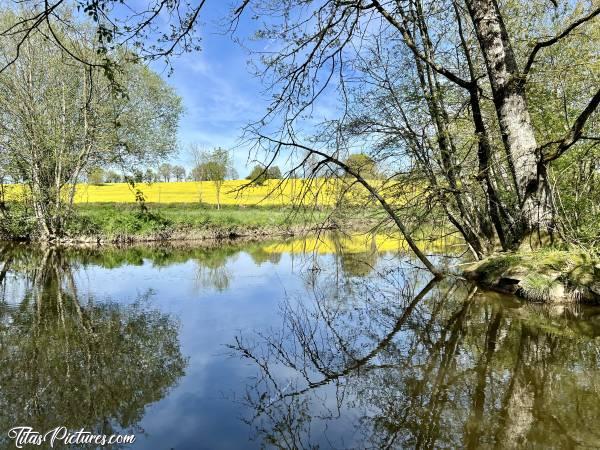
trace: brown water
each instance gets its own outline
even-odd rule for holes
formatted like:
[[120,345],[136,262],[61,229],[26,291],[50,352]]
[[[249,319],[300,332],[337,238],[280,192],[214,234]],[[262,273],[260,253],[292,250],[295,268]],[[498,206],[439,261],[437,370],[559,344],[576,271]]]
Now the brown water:
[[338,245],[327,251],[285,243],[223,245],[214,249],[183,247],[63,250],[0,244],[0,446],[15,448],[7,436],[9,428],[24,424],[42,432],[61,425],[105,433],[130,432],[137,434],[133,448],[164,449],[287,448],[547,448],[600,447],[600,432],[596,426],[600,413],[600,309],[577,307],[553,308],[525,305],[515,299],[481,292],[469,284],[451,278],[435,284],[405,255],[377,245],[361,248]]

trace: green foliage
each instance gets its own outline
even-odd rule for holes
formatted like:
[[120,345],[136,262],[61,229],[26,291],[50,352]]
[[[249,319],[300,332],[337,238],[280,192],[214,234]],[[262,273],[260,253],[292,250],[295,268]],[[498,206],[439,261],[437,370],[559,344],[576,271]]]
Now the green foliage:
[[112,236],[124,234],[135,235],[146,235],[171,231],[203,231],[212,230],[225,232],[229,230],[246,231],[270,228],[284,228],[291,225],[303,225],[312,224],[325,219],[327,212],[321,212],[309,218],[305,218],[298,214],[291,215],[290,208],[266,207],[241,208],[234,206],[225,206],[220,210],[196,204],[146,204],[148,212],[142,213],[133,204],[93,204],[77,205],[76,217],[69,229],[71,235],[97,235]]
[[199,161],[192,171],[192,178],[196,181],[203,181],[222,182],[233,174],[233,162],[229,153],[224,149],[220,148],[216,148],[211,151],[203,151],[198,157]]
[[[366,179],[375,179],[379,178],[380,174],[379,174],[375,160],[370,156],[363,153],[358,154],[350,154],[345,163],[353,171],[357,173]],[[347,173],[346,176],[350,176]]]
[[173,221],[165,216],[159,211],[142,210],[136,207],[124,209],[99,208],[95,210],[88,208],[77,209],[75,214],[67,223],[66,230],[66,234],[72,237],[105,235],[103,236],[142,236],[153,235],[159,233],[168,233],[173,227]]
[[0,213],[0,239],[23,240],[27,240],[35,235],[37,227],[31,211],[24,202],[11,202],[3,205],[3,209]]
[[558,214],[559,225],[561,232],[566,239],[592,248],[600,246],[600,190],[600,146],[582,147],[573,150],[554,163],[551,168],[551,175],[555,182],[555,202]]
[[262,185],[269,179],[281,179],[282,176],[280,168],[277,166],[273,166],[266,168],[260,165],[256,165],[245,179],[253,180],[255,184]]
[[[156,73],[144,65],[128,65],[121,62],[121,81],[127,90],[127,97],[118,99],[118,104],[114,106],[119,116],[114,119],[117,126],[113,128],[115,141],[109,149],[113,152],[117,150],[124,152],[120,163],[133,166],[152,163],[171,155],[176,149],[177,141],[176,137],[179,119],[183,111],[182,100],[171,87]],[[107,156],[114,158],[115,154],[110,152]]]
[[525,277],[519,284],[520,288],[522,291],[523,296],[529,300],[539,302],[548,302],[551,298],[551,293],[553,289],[559,285],[559,282],[552,278],[542,274],[532,272]]
[[227,150],[220,148],[216,148],[211,151],[201,151],[196,155],[197,163],[192,172],[192,179],[195,181],[208,181],[213,182],[216,190],[217,204],[218,209],[220,209],[220,196],[221,188],[225,179],[234,176],[235,172],[231,156]]
[[[84,22],[74,29],[58,24],[51,30],[37,30],[29,36],[28,45],[19,49],[21,57],[0,74],[0,108],[2,112],[0,173],[6,174],[13,180],[22,180],[27,187],[28,200],[33,206],[40,236],[49,239],[61,236],[73,202],[74,187],[83,174],[87,174],[89,183],[98,184],[104,181],[103,167],[121,165],[129,170],[164,157],[175,149],[177,125],[182,109],[181,100],[162,78],[144,65],[131,63],[128,53],[120,49],[109,56],[119,64],[119,70],[111,74],[122,90],[116,91],[99,66],[90,66],[68,59],[69,55],[76,54],[92,63],[98,63],[94,37]],[[0,59],[5,60],[20,46],[18,38],[13,35],[2,35],[0,39]],[[0,26],[6,27],[20,20],[12,12],[4,10],[0,15]],[[46,32],[62,40],[63,47],[55,45],[48,40]]]
[[123,177],[118,173],[114,171],[110,170],[106,172],[105,179],[106,183],[119,183],[123,181]]
[[227,168],[225,164],[219,161],[215,158],[202,164],[201,171],[204,175],[205,179],[204,181],[223,182],[227,175]]
[[167,182],[169,182],[173,173],[173,166],[167,163],[164,163],[159,166],[158,171],[158,175],[162,181]]
[[159,180],[159,177],[152,169],[148,168],[145,172],[143,177],[143,181],[146,183],[151,183],[155,182]]
[[93,220],[89,216],[81,215],[76,211],[69,219],[65,225],[65,234],[68,236],[92,236],[96,235],[100,232],[101,228],[99,223]]
[[173,166],[172,165],[172,170],[171,172],[176,181],[180,182],[185,180],[186,172],[184,167],[177,165]]
[[89,170],[87,176],[87,180],[89,184],[97,185],[101,185],[105,180],[105,173],[103,169],[99,167],[96,167]]
[[146,173],[139,169],[135,168],[136,169],[133,169],[131,174],[125,176],[125,182],[130,183],[140,183],[144,182],[145,178],[148,174],[146,171]]
[[159,213],[147,211],[148,212],[139,211],[128,214],[122,214],[106,218],[107,219],[102,225],[103,231],[110,235],[147,235],[165,231],[171,226],[172,222]]

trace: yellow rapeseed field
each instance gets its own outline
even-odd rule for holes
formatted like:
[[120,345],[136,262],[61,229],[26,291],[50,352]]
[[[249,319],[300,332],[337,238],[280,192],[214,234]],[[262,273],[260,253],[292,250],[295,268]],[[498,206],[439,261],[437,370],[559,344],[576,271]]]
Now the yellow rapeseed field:
[[[330,179],[318,178],[310,180],[300,179],[269,180],[262,185],[250,185],[249,180],[228,180],[223,182],[220,192],[220,204],[225,205],[248,206],[283,206],[303,204],[309,206],[331,206],[337,203],[343,194],[345,204],[356,205],[365,205],[374,200],[362,185],[345,179]],[[214,183],[209,181],[203,182],[168,182],[136,183],[134,188],[127,183],[106,183],[97,185],[81,183],[77,185],[74,202],[79,204],[86,203],[136,203],[136,191],[142,192],[146,202],[163,204],[176,203],[199,203],[217,205],[217,191]],[[385,189],[392,189],[393,193],[388,201],[397,205],[406,204],[423,192],[414,185],[389,184],[384,188],[380,180],[370,180],[370,184],[380,190],[382,197],[387,197]],[[4,185],[4,196],[6,200],[22,199],[26,188],[22,185]],[[399,188],[405,191],[400,196]],[[68,195],[67,188],[64,195]]]
[[[343,188],[341,181],[318,179],[308,182],[302,179],[290,179],[283,182],[271,179],[261,186],[256,185],[248,186],[248,180],[227,180],[222,185],[220,193],[220,204],[226,205],[251,206],[255,205],[274,206],[283,206],[301,202],[308,205],[328,206],[334,204]],[[78,184],[76,190],[75,203],[134,203],[136,198],[136,190],[141,190],[147,203],[194,203],[217,204],[217,193],[214,182],[205,182],[173,182],[137,183],[134,188],[126,183],[107,183],[99,185],[85,184]],[[7,185],[5,195],[8,200],[17,198],[23,194],[24,187],[20,185]],[[356,185],[346,196],[351,198],[359,196],[364,197],[366,190]]]
[[[145,201],[155,203],[190,203],[199,202],[209,204],[217,204],[217,191],[213,182],[158,182],[149,184],[143,183],[137,184],[134,189],[126,183],[119,183],[99,185],[78,185],[75,203],[94,202],[135,202],[135,189],[139,189],[144,195]],[[248,186],[248,180],[227,180],[222,185],[220,193],[220,203],[224,205],[289,205],[294,198],[298,198],[302,189],[303,180],[292,180],[286,181],[279,187],[277,180],[271,180],[263,185]],[[324,205],[331,204],[333,196],[325,194],[326,188],[319,195],[319,203]]]

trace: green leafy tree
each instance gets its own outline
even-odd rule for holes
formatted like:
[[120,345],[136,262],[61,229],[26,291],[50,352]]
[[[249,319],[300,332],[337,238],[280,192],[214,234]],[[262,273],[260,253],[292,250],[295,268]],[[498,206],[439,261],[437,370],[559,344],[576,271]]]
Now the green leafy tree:
[[184,167],[177,165],[172,167],[172,174],[176,181],[180,182],[185,180],[186,175],[186,171]]
[[98,167],[89,170],[87,176],[87,180],[89,184],[98,185],[104,183],[105,179],[105,173],[103,169]]
[[134,169],[131,175],[127,176],[126,177],[126,181],[130,183],[140,183],[144,182],[145,176],[146,175],[142,170],[138,169]]
[[217,208],[220,209],[220,196],[222,187],[225,180],[232,177],[234,173],[232,158],[227,150],[220,148],[216,148],[211,151],[205,151],[200,154],[199,159],[201,161],[192,171],[193,176],[196,181],[209,181],[213,183],[215,188],[217,201]]
[[122,176],[118,173],[114,171],[110,170],[108,172],[107,170],[105,177],[105,181],[108,183],[118,183],[122,182]]
[[269,180],[270,179],[281,179],[282,177],[282,173],[279,167],[277,166],[270,166],[267,172]]
[[193,168],[190,173],[190,179],[197,182],[206,181],[206,178],[203,164],[201,163]]
[[171,176],[173,175],[173,166],[167,163],[164,163],[159,166],[158,173],[159,177],[163,180],[161,181],[168,182],[171,180]]
[[[377,179],[380,175],[377,169],[377,165],[374,159],[368,155],[363,153],[357,154],[350,154],[346,161],[346,165],[354,171],[359,174],[364,178],[369,179]],[[345,176],[349,176],[346,172]]]
[[[164,157],[174,150],[178,120],[181,112],[181,100],[160,77],[145,66],[127,63],[127,53],[118,50],[110,56],[119,61],[120,70],[112,75],[122,88],[117,91],[102,69],[71,61],[66,50],[51,43],[47,38],[48,33],[59,36],[70,53],[88,58],[100,58],[89,28],[82,24],[77,28],[56,26],[51,30],[43,27],[35,30],[25,45],[20,46],[18,37],[3,36],[0,48],[0,59],[5,60],[18,46],[21,57],[0,74],[0,139],[2,147],[4,171],[11,172],[14,179],[23,179],[27,187],[28,203],[32,205],[38,236],[45,240],[60,238],[73,211],[72,207],[77,183],[90,168],[120,165],[129,169]],[[7,26],[18,21],[17,16],[9,12],[0,14],[0,26]]]
[[149,168],[144,172],[143,181],[147,183],[152,183],[159,180],[159,178],[158,174],[154,172],[151,168]]
[[256,165],[249,174],[246,179],[254,181],[254,183],[261,185],[265,183],[269,179],[280,179],[282,175],[281,176],[281,171],[278,166],[273,166],[266,168],[260,165]]

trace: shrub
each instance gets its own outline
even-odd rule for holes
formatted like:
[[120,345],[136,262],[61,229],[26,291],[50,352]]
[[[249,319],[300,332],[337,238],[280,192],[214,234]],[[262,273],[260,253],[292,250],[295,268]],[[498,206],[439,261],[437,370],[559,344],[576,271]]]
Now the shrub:
[[0,238],[14,240],[28,240],[34,237],[36,230],[36,223],[31,212],[23,202],[15,202],[3,205],[3,208],[0,214]]

